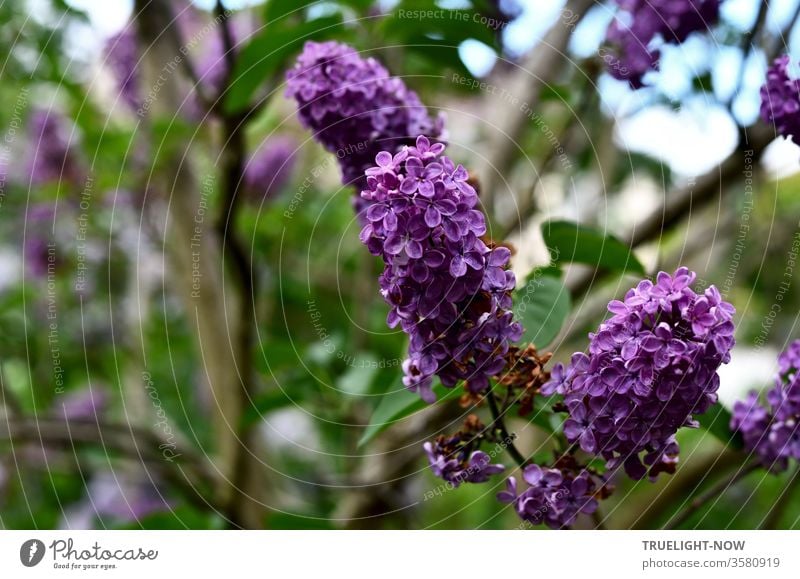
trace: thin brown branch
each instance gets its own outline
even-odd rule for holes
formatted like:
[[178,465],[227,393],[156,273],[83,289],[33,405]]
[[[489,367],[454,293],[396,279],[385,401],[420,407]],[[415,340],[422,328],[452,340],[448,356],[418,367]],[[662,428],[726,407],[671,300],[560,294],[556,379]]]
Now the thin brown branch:
[[[507,80],[506,92],[519,102],[520,106],[508,107],[504,106],[498,107],[491,100],[486,103],[488,110],[497,110],[498,118],[490,120],[493,124],[493,131],[486,149],[489,153],[483,167],[478,171],[485,203],[489,206],[502,176],[507,174],[521,152],[520,141],[530,123],[527,115],[536,110],[542,89],[550,84],[565,70],[566,50],[572,32],[577,24],[594,4],[596,0],[570,0],[561,12],[562,16],[569,13],[570,17],[568,23],[562,17],[554,24],[528,56],[517,68],[513,76]],[[489,95],[488,99],[495,98]]]
[[731,487],[751,473],[763,466],[757,462],[753,462],[748,465],[738,469],[732,476],[724,479],[713,486],[700,496],[692,500],[686,508],[676,517],[672,519],[663,527],[666,529],[673,530],[678,528],[690,518],[695,513],[713,499],[727,491]]
[[[757,161],[765,148],[775,137],[774,132],[758,125],[748,130],[742,130],[740,145],[721,165],[699,178],[694,182],[674,190],[665,192],[663,203],[634,226],[628,234],[622,238],[632,249],[658,239],[693,211],[697,211],[715,200],[721,201],[731,190],[731,181],[744,175],[744,154],[752,155],[752,160]],[[583,295],[603,276],[605,272],[591,271],[584,274],[572,277],[567,284],[574,297]]]
[[675,505],[696,493],[707,480],[715,474],[719,476],[740,465],[743,460],[742,455],[735,452],[727,451],[694,465],[687,464],[688,470],[684,469],[679,470],[675,477],[668,480],[666,486],[658,491],[658,495],[647,501],[647,507],[641,512],[636,514],[633,520],[622,523],[621,528],[644,529],[654,529],[666,514],[675,509]]

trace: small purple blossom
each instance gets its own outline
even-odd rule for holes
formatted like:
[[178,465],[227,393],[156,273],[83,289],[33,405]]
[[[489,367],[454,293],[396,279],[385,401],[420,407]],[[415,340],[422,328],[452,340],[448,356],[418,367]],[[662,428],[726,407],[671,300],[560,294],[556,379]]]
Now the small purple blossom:
[[778,363],[779,367],[774,386],[768,390],[763,403],[756,391],[751,391],[743,401],[738,401],[734,404],[730,428],[741,433],[747,450],[755,454],[764,466],[774,472],[786,471],[790,459],[800,460],[800,370],[800,340],[796,340],[779,356]]
[[776,59],[768,69],[765,83],[760,89],[761,102],[760,113],[763,121],[773,125],[778,133],[787,138],[800,138],[800,80],[789,77],[788,70],[790,59],[788,55],[782,55]]
[[635,479],[670,471],[677,459],[678,449],[673,436],[681,426],[697,426],[691,416],[704,413],[717,399],[716,391],[719,385],[718,367],[730,360],[730,351],[734,344],[733,306],[723,300],[714,285],[698,295],[690,286],[697,276],[682,266],[672,275],[660,271],[655,284],[645,279],[626,294],[624,301],[612,301],[608,307],[613,316],[599,326],[598,332],[590,334],[589,354],[576,353],[566,367],[559,363],[553,370],[551,381],[542,388],[542,394],[562,393],[570,417],[564,422],[564,433],[568,440],[579,445],[585,452],[605,458],[610,469],[623,465],[628,475]]
[[509,249],[501,246],[490,248],[480,238],[487,232],[484,217],[478,208],[478,198],[465,169],[444,155],[445,146],[419,136],[414,147],[405,147],[394,155],[384,150],[376,156],[376,166],[366,170],[367,186],[361,196],[371,204],[366,211],[367,222],[359,237],[372,254],[382,257],[385,267],[379,279],[382,295],[391,308],[387,321],[390,327],[400,326],[410,337],[409,356],[403,364],[405,386],[430,403],[435,399],[431,389],[433,376],[437,375],[445,386],[452,387],[463,379],[469,391],[479,394],[489,386],[489,378],[503,371],[509,346],[522,336],[522,326],[513,320],[511,292],[515,286],[514,274],[507,269],[511,253]]
[[620,11],[608,28],[606,40],[612,52],[604,55],[609,73],[615,78],[628,81],[633,88],[640,88],[643,84],[642,79],[647,72],[657,68],[660,52],[655,45],[657,40],[663,43],[680,44],[693,32],[706,30],[717,22],[721,0],[617,0]]
[[[362,189],[365,183],[364,171],[372,165],[377,153],[384,150],[394,153],[402,146],[412,144],[417,135],[424,134],[433,139],[440,138],[443,127],[442,119],[432,119],[414,91],[408,89],[400,78],[390,76],[387,70],[374,58],[363,58],[352,48],[344,44],[331,41],[322,43],[307,42],[294,67],[287,72],[287,96],[297,101],[300,121],[327,150],[336,154],[342,171],[342,182]],[[355,202],[360,213],[365,207],[362,200]]]
[[555,529],[571,526],[579,514],[591,514],[596,510],[598,505],[595,494],[604,483],[600,478],[586,470],[575,472],[568,469],[546,468],[533,464],[523,468],[523,479],[528,486],[519,494],[516,478],[510,477],[506,482],[506,489],[497,494],[497,499],[503,503],[512,504],[516,512],[521,519],[535,525],[543,524]]

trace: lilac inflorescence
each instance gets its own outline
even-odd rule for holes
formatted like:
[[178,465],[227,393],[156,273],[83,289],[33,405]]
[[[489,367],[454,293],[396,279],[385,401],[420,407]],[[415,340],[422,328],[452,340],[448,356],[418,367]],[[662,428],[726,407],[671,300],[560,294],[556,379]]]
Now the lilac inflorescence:
[[498,501],[513,505],[516,512],[521,519],[533,525],[544,524],[554,529],[572,526],[578,514],[591,514],[596,510],[598,505],[595,495],[603,483],[597,476],[585,470],[574,472],[568,469],[548,468],[533,464],[523,468],[523,480],[529,485],[522,492],[518,492],[517,480],[511,476],[506,482],[506,489],[497,495]]
[[623,465],[628,475],[636,479],[673,471],[679,449],[673,437],[681,426],[697,426],[691,416],[704,413],[717,399],[716,391],[719,385],[718,367],[730,360],[730,351],[734,344],[733,306],[722,299],[718,290],[712,285],[699,295],[689,286],[695,281],[695,273],[682,266],[672,275],[660,271],[655,283],[645,279],[626,294],[624,301],[613,301],[607,306],[613,316],[601,325],[596,333],[590,335],[589,353],[575,353],[567,366],[558,363],[553,369],[551,379],[542,389],[543,394],[562,393],[570,416],[564,424],[564,432],[569,442],[577,442],[585,452],[604,457],[610,470]]
[[788,466],[789,459],[800,460],[800,383],[800,340],[796,340],[779,356],[778,363],[779,367],[774,386],[766,394],[764,403],[761,402],[756,391],[751,391],[744,401],[738,401],[734,406],[730,428],[741,433],[747,450],[756,454],[763,465],[774,472],[784,472]]
[[775,60],[772,66],[768,68],[766,80],[760,91],[761,99],[760,115],[764,122],[774,124],[776,131],[785,137],[798,139],[800,135],[800,80],[789,77],[788,70],[790,59],[788,55],[783,55]]
[[665,43],[681,44],[692,32],[705,30],[714,25],[719,17],[720,0],[616,0],[621,11],[608,28],[606,40],[616,54],[606,59],[609,73],[617,79],[628,81],[634,89],[643,86],[643,76],[649,71],[657,68],[661,52],[652,43],[658,38]]
[[[359,189],[364,188],[364,170],[372,165],[376,154],[382,151],[396,152],[401,146],[413,144],[417,135],[424,134],[434,139],[441,137],[443,126],[441,118],[432,119],[414,91],[408,89],[400,78],[390,76],[387,70],[374,58],[362,58],[352,47],[329,40],[321,43],[307,42],[294,67],[287,72],[287,96],[296,100],[301,123],[313,132],[316,139],[328,150],[336,154],[341,168],[343,184],[353,184]],[[363,204],[357,203],[357,209],[364,209]]]
[[503,471],[505,466],[491,463],[491,457],[483,451],[471,449],[471,445],[465,442],[461,433],[448,437],[441,437],[433,442],[425,442],[424,447],[433,474],[456,487],[463,482],[474,483],[482,483],[487,481],[489,477]]
[[420,135],[414,147],[405,147],[394,155],[385,151],[376,156],[377,166],[367,170],[367,187],[361,194],[370,205],[366,212],[367,223],[359,236],[370,252],[383,258],[385,266],[380,278],[381,293],[391,308],[387,321],[390,327],[400,326],[410,337],[409,356],[403,364],[405,386],[428,402],[436,400],[430,386],[436,374],[448,388],[465,379],[469,392],[483,392],[489,385],[488,378],[502,372],[509,346],[522,336],[522,326],[513,320],[511,291],[515,288],[515,275],[507,269],[511,253],[509,249],[501,246],[490,248],[480,238],[487,232],[484,216],[477,207],[478,199],[475,189],[469,184],[467,171],[444,155],[445,146]]

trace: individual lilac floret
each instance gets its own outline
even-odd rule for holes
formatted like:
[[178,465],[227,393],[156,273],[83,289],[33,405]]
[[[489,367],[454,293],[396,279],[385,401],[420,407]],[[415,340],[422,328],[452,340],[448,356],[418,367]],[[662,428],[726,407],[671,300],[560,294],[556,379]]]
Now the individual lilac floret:
[[528,488],[518,494],[517,481],[513,476],[506,481],[506,490],[498,493],[497,497],[500,502],[512,504],[520,518],[534,525],[543,524],[555,529],[571,526],[579,514],[591,514],[596,510],[598,505],[595,495],[602,483],[596,476],[585,470],[575,473],[571,471],[554,468],[544,468],[535,464],[524,467],[523,480],[528,484]]
[[522,336],[522,326],[513,320],[511,291],[515,288],[515,276],[507,268],[511,253],[507,247],[489,247],[480,239],[486,232],[484,217],[477,207],[478,198],[465,169],[444,155],[445,146],[420,135],[414,147],[405,147],[394,156],[385,150],[376,156],[377,167],[367,169],[367,187],[361,195],[371,204],[366,212],[367,223],[359,236],[371,253],[382,257],[385,267],[379,279],[383,297],[391,307],[387,320],[390,327],[400,326],[410,336],[409,357],[403,364],[405,385],[429,403],[435,399],[431,389],[433,376],[437,374],[445,386],[452,387],[464,379],[469,392],[483,392],[489,385],[488,378],[502,372],[509,346]]
[[424,448],[434,475],[456,486],[463,482],[474,483],[482,483],[488,481],[489,477],[503,471],[505,467],[500,464],[492,464],[490,456],[484,452],[479,450],[470,451],[471,447],[461,434],[448,437],[441,437],[434,442],[425,442]]
[[744,401],[738,401],[734,406],[730,428],[741,433],[747,450],[756,454],[763,465],[774,472],[781,472],[787,470],[789,459],[800,460],[800,383],[800,340],[795,340],[779,357],[778,362],[779,368],[774,385],[766,394],[763,405],[756,391],[751,391]]
[[83,179],[83,172],[73,150],[70,132],[66,121],[59,113],[42,109],[38,109],[33,111],[29,120],[28,131],[28,136],[30,143],[27,168],[27,174],[30,185],[40,185],[51,182],[78,183]]
[[541,389],[544,394],[561,393],[570,414],[564,425],[564,433],[570,442],[577,442],[585,452],[604,457],[612,470],[622,464],[630,477],[639,479],[649,472],[652,478],[660,472],[668,472],[677,459],[678,449],[673,436],[681,426],[697,426],[691,415],[703,414],[717,399],[716,391],[719,385],[718,367],[730,360],[730,351],[734,344],[733,306],[722,299],[718,290],[712,285],[699,295],[689,286],[695,281],[695,273],[682,266],[672,275],[660,271],[655,284],[645,279],[626,294],[624,301],[612,301],[608,307],[613,316],[601,324],[597,332],[590,335],[589,353],[575,353],[568,366],[555,365],[550,382]]
[[772,66],[768,68],[766,80],[760,91],[761,99],[760,115],[763,121],[774,125],[777,132],[787,138],[793,137],[797,139],[800,135],[800,81],[789,77],[788,70],[790,59],[788,55],[783,55],[776,59]]
[[706,30],[715,24],[719,17],[720,0],[617,0],[620,11],[607,30],[607,41],[616,55],[606,58],[608,71],[615,78],[628,81],[633,88],[640,88],[643,84],[642,79],[646,72],[657,69],[660,52],[654,45],[654,40],[659,40],[663,43],[680,44],[693,32]]
[[297,143],[292,137],[281,135],[270,138],[254,152],[245,166],[244,181],[246,189],[255,202],[272,196],[284,188],[290,180],[296,161]]
[[[439,138],[443,128],[441,119],[432,119],[414,91],[408,89],[400,78],[391,77],[386,69],[374,58],[363,58],[352,48],[344,44],[330,41],[321,43],[307,42],[294,67],[287,72],[287,96],[296,99],[301,124],[313,131],[315,137],[327,150],[336,154],[341,168],[343,183],[355,185],[359,191],[365,185],[364,171],[373,164],[376,154],[381,151],[395,152],[403,145],[412,144],[417,135],[424,134],[434,139]],[[357,203],[357,209],[363,209],[363,203]]]

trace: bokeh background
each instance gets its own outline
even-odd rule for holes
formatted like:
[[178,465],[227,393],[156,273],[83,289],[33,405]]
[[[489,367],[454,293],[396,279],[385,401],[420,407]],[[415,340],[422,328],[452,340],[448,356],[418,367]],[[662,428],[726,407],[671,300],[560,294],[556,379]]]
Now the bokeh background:
[[[715,283],[737,308],[737,342],[731,363],[721,369],[723,406],[771,384],[778,352],[798,336],[798,280],[791,248],[800,234],[800,149],[758,121],[759,92],[769,60],[782,51],[800,57],[797,1],[724,0],[720,22],[678,46],[664,46],[659,68],[638,91],[608,75],[602,42],[616,7],[610,2],[539,0],[228,1],[0,0],[0,528],[517,528],[514,512],[494,499],[502,480],[447,490],[428,470],[421,443],[459,423],[467,410],[454,404],[422,408],[403,417],[375,414],[387,394],[400,396],[406,336],[385,326],[387,308],[378,292],[379,263],[360,245],[350,186],[341,183],[337,162],[297,122],[295,104],[284,96],[284,76],[306,39],[337,39],[378,60],[416,92],[431,112],[445,114],[450,154],[477,176],[492,236],[514,244],[513,268],[521,282],[550,260],[540,225],[555,218],[576,221],[629,242],[649,273],[686,264],[707,284]],[[658,527],[740,461],[721,416],[711,428],[682,431],[678,474],[651,482],[616,481],[617,491],[602,507],[602,524],[608,528]],[[536,345],[562,361],[586,346],[586,335],[603,319],[605,303],[637,282],[636,274],[568,265]],[[797,528],[800,524],[800,480],[795,466],[779,476],[758,470],[694,513],[684,528]],[[550,437],[526,418],[508,422],[525,452],[547,451]],[[403,16],[413,10],[435,10],[432,17]]]

